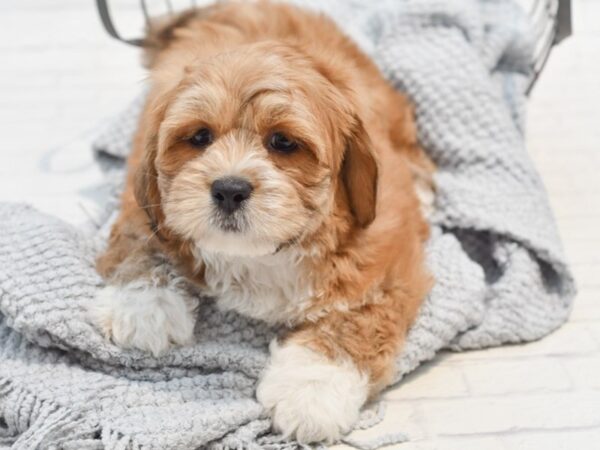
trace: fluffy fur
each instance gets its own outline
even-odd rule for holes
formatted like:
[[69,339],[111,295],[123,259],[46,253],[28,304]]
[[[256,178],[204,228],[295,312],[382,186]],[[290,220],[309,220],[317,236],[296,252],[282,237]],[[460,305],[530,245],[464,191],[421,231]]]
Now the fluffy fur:
[[291,343],[280,346],[275,341],[271,345],[271,360],[264,372],[257,390],[257,399],[272,413],[274,428],[286,436],[294,435],[301,442],[325,441],[332,443],[339,437],[339,433],[349,431],[357,419],[361,407],[368,397],[368,377],[357,369],[351,360],[341,359],[334,362],[304,346]]
[[187,298],[171,285],[155,286],[143,281],[133,281],[123,286],[107,286],[99,292],[95,303],[91,306],[89,311],[103,333],[110,338],[118,345],[125,348],[136,348],[150,352],[157,357],[171,345],[182,345],[189,344],[192,340],[195,321],[193,313],[195,305],[191,298]]
[[[95,306],[95,322],[118,344],[159,352],[169,343],[183,343],[189,339],[194,318],[187,302],[169,292],[169,276],[152,283],[152,289],[140,290],[138,284],[165,260],[224,309],[230,309],[275,324],[287,325],[258,389],[258,398],[272,413],[276,428],[304,442],[334,440],[351,427],[363,402],[390,382],[394,360],[432,282],[424,266],[423,244],[429,232],[416,193],[430,199],[432,166],[418,146],[411,107],[405,98],[388,85],[373,63],[327,18],[287,5],[263,2],[224,3],[189,13],[155,27],[147,39],[151,86],[134,144],[120,216],[113,228],[107,251],[98,260],[98,269],[110,283]],[[219,207],[210,188],[216,180],[237,176],[251,185],[251,193],[238,210],[225,214]],[[270,143],[277,132],[295,144],[292,151],[280,152]],[[211,139],[201,146],[192,143],[199,130],[209,130]]]
[[219,307],[226,310],[235,310],[247,316],[273,324],[293,324],[301,317],[314,295],[311,283],[306,272],[303,268],[303,260],[293,249],[285,249],[273,255],[249,257],[224,255],[197,250],[195,256],[204,262],[204,275],[205,287],[217,300]]

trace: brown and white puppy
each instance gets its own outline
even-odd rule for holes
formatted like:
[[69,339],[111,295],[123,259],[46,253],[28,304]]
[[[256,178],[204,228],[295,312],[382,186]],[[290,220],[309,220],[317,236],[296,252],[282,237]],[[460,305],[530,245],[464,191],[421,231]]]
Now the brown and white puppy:
[[173,344],[191,343],[195,321],[194,302],[179,289],[180,281],[166,270],[167,263],[216,301],[220,307],[271,323],[288,325],[287,334],[271,345],[271,358],[257,389],[258,400],[271,412],[275,429],[304,442],[336,439],[353,425],[363,404],[390,382],[397,353],[431,283],[424,264],[424,244],[429,232],[415,191],[432,170],[430,164],[418,146],[411,108],[405,98],[388,85],[374,64],[327,18],[286,5],[261,2],[221,4],[186,14],[157,28],[148,38],[151,87],[135,140],[120,216],[113,228],[108,248],[96,265],[108,283],[91,309],[96,323],[116,344],[160,354]]

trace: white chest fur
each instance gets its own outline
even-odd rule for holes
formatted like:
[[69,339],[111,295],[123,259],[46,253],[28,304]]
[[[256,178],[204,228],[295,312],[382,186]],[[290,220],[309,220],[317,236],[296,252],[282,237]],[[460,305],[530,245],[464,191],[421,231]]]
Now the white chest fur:
[[273,324],[293,322],[306,307],[313,294],[312,284],[302,257],[290,249],[285,249],[275,254],[257,257],[236,257],[214,253],[198,252],[197,257],[201,258],[205,265],[204,275],[209,295],[215,297],[220,308],[226,310],[235,310],[241,314]]

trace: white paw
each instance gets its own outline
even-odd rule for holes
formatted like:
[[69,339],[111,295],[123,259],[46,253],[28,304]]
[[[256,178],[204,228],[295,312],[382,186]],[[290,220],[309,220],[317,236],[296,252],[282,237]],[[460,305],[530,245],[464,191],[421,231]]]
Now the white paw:
[[258,401],[271,413],[274,429],[288,437],[293,437],[301,443],[309,443],[323,441],[334,442],[351,429],[358,418],[360,409],[367,399],[368,393],[368,378],[360,373],[351,361],[333,362],[303,346],[295,344],[285,344],[281,347],[274,341],[271,346],[271,359],[259,383],[257,390]]
[[89,307],[89,312],[92,322],[97,325],[106,337],[111,339],[116,345],[125,348],[135,348],[151,352],[155,357],[167,350],[171,344],[182,345],[187,344],[192,340],[195,321],[196,301],[185,297],[172,287],[158,287],[139,281],[121,286],[108,285],[98,293],[95,300]]

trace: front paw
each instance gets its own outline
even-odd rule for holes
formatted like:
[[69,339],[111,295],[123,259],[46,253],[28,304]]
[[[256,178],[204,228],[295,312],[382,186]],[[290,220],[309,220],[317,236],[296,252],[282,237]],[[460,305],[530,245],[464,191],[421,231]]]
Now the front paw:
[[155,356],[162,354],[173,344],[182,345],[191,342],[193,335],[196,301],[185,297],[174,288],[158,287],[140,281],[120,286],[108,285],[98,292],[95,300],[89,307],[90,318],[106,337],[122,348],[135,348],[150,352]]
[[271,346],[271,359],[259,383],[257,390],[257,399],[271,413],[274,429],[287,437],[291,437],[304,444],[321,441],[334,442],[351,429],[358,418],[360,409],[367,399],[368,393],[368,378],[360,373],[351,361],[332,361],[303,346],[296,344],[285,344],[281,347],[274,341]]

